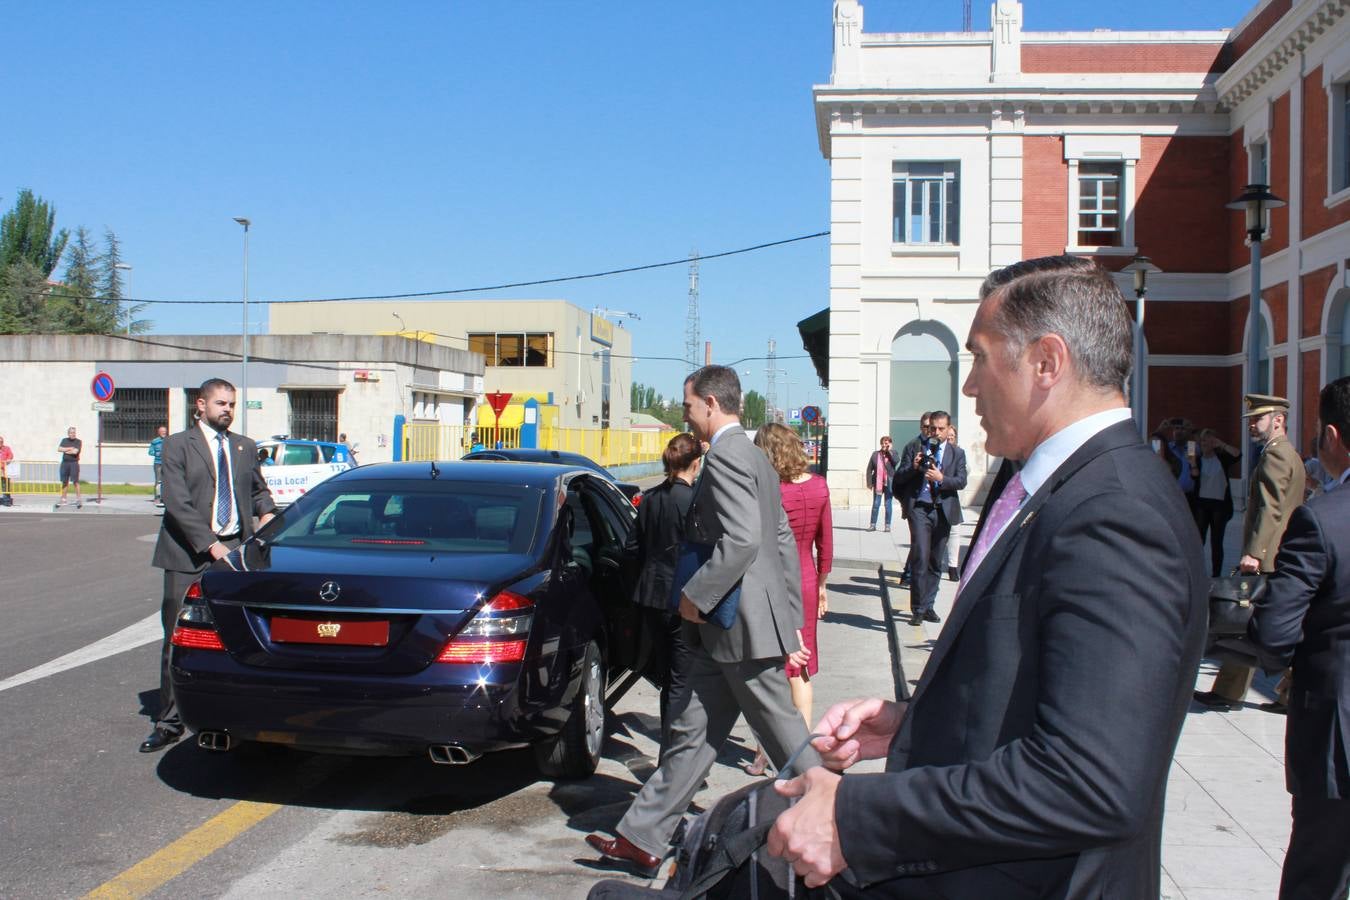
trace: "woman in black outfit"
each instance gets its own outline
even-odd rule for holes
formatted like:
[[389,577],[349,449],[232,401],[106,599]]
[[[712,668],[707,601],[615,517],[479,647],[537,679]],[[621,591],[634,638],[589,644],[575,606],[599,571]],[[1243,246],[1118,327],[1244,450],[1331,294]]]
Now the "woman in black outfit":
[[643,494],[638,510],[637,527],[630,537],[628,550],[637,554],[640,570],[632,599],[649,615],[650,622],[646,632],[654,637],[652,670],[664,676],[660,694],[661,738],[662,754],[668,744],[671,702],[685,687],[685,665],[688,649],[681,636],[681,618],[670,606],[674,571],[703,451],[698,441],[689,434],[679,434],[670,440],[661,457],[667,480]]
[[1209,536],[1213,577],[1220,577],[1224,552],[1224,538],[1227,525],[1233,514],[1233,504],[1228,475],[1240,458],[1240,451],[1220,440],[1212,429],[1207,428],[1200,431],[1199,440],[1201,454],[1196,478],[1195,515],[1202,542]]

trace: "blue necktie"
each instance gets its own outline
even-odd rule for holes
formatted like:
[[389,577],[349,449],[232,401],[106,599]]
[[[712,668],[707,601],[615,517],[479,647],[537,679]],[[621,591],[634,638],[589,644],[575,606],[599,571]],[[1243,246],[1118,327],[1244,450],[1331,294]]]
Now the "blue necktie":
[[229,522],[231,517],[231,494],[228,462],[225,448],[227,439],[225,434],[218,434],[217,485],[217,507],[216,520],[218,528],[226,526]]

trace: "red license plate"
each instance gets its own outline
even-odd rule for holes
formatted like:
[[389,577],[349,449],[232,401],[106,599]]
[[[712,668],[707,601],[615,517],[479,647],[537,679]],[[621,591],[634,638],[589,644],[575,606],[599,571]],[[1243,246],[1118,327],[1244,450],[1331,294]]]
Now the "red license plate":
[[389,637],[389,621],[357,621],[330,619],[302,619],[274,616],[271,621],[271,640],[278,643],[328,644],[352,646],[387,646]]

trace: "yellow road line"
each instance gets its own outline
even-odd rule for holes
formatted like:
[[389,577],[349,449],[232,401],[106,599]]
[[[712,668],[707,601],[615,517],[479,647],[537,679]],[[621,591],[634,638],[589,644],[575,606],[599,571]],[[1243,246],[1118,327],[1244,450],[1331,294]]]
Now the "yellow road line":
[[91,891],[86,898],[141,898],[152,892],[281,809],[282,804],[250,801],[240,801],[158,851]]

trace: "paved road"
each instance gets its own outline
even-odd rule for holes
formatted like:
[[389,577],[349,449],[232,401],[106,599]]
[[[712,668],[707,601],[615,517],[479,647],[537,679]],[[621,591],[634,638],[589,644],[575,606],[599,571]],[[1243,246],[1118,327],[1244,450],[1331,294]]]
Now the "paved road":
[[[7,741],[0,762],[0,896],[15,898],[78,897],[103,886],[102,896],[247,896],[300,894],[355,897],[422,892],[473,897],[537,897],[542,887],[557,897],[581,897],[601,874],[585,867],[584,833],[612,826],[655,763],[656,693],[643,683],[620,702],[599,773],[586,781],[556,784],[539,779],[525,750],[494,754],[464,768],[436,767],[421,759],[373,759],[299,754],[283,749],[211,754],[184,742],[154,756],[135,752],[150,725],[145,710],[157,687],[158,635],[147,620],[158,613],[159,572],[149,567],[156,516],[63,514],[0,516],[0,564],[5,588],[0,600],[0,716]],[[817,710],[847,695],[889,693],[886,640],[871,574],[843,569],[831,579],[833,610],[821,633],[822,674],[817,680]],[[696,802],[702,803],[746,781],[737,765],[750,759],[752,737],[742,723]],[[12,677],[94,644],[119,633],[133,647],[17,684]]]

